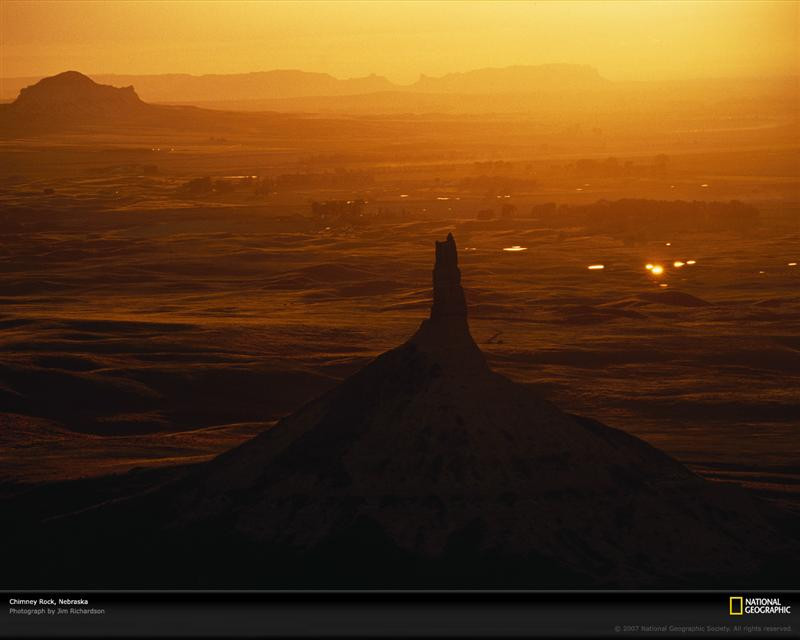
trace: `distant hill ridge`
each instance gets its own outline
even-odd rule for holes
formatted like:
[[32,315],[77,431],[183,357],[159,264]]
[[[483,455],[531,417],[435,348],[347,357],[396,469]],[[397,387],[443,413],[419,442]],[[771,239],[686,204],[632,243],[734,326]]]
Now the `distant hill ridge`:
[[449,74],[439,77],[423,76],[411,87],[415,90],[433,93],[491,94],[496,93],[525,93],[543,89],[550,90],[566,88],[581,88],[585,89],[604,86],[612,83],[600,75],[597,69],[588,65],[556,64],[533,66],[513,66],[501,68],[487,68]]
[[[267,126],[279,113],[286,117],[329,114],[333,117],[373,114],[518,114],[560,124],[565,117],[573,119],[607,117],[619,122],[621,113],[648,114],[651,118],[705,115],[716,117],[708,107],[721,108],[730,117],[751,117],[754,106],[774,119],[796,118],[797,78],[724,79],[680,82],[622,83],[605,80],[594,67],[578,65],[544,65],[481,69],[434,78],[423,76],[412,85],[395,85],[380,76],[340,80],[326,74],[284,70],[227,76],[89,76],[70,70],[45,79],[3,80],[0,85],[5,93],[21,82],[10,103],[0,105],[0,137],[11,137],[72,128],[114,126],[151,126],[189,130]],[[306,123],[302,128],[305,135],[312,135]],[[336,125],[341,135],[342,122]]]
[[[602,86],[609,83],[595,68],[585,65],[549,64],[545,65],[481,69],[460,73],[452,73],[437,77],[422,75],[417,82],[410,85],[395,84],[383,76],[373,75],[357,78],[339,79],[329,74],[294,70],[276,70],[237,74],[208,74],[116,75],[100,74],[91,77],[98,83],[116,86],[134,86],[144,100],[151,102],[197,102],[224,98],[230,100],[275,99],[320,96],[350,96],[390,91],[444,93],[463,93],[528,92],[538,89]],[[3,78],[0,99],[13,99],[22,88],[37,82],[39,78]]]

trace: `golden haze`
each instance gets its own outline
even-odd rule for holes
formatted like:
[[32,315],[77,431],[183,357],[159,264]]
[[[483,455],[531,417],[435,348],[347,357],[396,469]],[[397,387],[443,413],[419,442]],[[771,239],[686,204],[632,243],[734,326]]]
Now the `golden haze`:
[[420,73],[434,75],[482,67],[561,62],[593,65],[611,80],[681,79],[691,77],[795,74],[798,60],[798,2],[360,2],[28,2],[2,1],[0,77],[44,76],[72,68],[89,73],[231,73],[280,68],[293,68],[326,72],[342,78],[378,73],[398,82],[413,82]]

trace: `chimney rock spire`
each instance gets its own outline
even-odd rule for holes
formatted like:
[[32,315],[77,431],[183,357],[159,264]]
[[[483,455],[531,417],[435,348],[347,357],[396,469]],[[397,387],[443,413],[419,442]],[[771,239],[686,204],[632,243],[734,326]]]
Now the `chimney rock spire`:
[[457,248],[452,233],[449,233],[446,240],[442,242],[436,241],[436,259],[433,274],[433,303],[430,316],[433,321],[462,318],[466,321],[467,313],[465,296],[461,283],[461,274],[458,264]]

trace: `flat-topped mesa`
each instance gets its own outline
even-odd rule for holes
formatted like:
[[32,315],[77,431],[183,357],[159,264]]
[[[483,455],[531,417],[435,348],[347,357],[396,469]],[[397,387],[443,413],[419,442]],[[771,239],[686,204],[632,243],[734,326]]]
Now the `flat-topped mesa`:
[[429,319],[424,320],[419,329],[409,342],[430,353],[434,353],[443,361],[452,361],[461,367],[474,365],[486,369],[485,358],[471,336],[468,324],[466,299],[461,283],[461,273],[459,268],[456,244],[452,234],[448,234],[446,241],[436,241],[436,258],[433,274],[433,301]]

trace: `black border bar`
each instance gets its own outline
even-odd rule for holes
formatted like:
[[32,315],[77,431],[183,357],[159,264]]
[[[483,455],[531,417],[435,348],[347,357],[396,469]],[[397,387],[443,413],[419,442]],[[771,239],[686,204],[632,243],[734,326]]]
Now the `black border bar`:
[[[5,611],[0,614],[0,637],[127,638],[173,637],[224,638],[385,637],[531,637],[800,637],[800,590],[775,592],[669,591],[190,591],[19,591],[2,591]],[[789,613],[750,613],[736,616],[730,613],[730,597],[778,599]],[[11,600],[41,600],[57,603],[50,605],[12,605]],[[86,600],[87,605],[58,605],[59,599]],[[39,612],[12,614],[11,610],[33,609]]]

